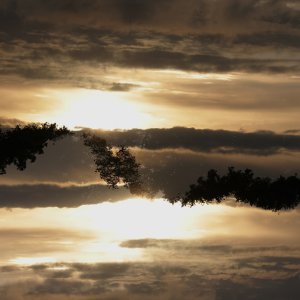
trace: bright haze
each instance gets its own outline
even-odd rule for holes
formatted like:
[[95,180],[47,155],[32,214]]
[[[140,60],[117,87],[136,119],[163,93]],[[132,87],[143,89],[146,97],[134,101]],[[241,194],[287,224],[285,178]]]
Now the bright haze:
[[[300,170],[300,1],[293,0],[0,0],[0,124],[5,129],[29,123],[56,123],[77,133],[50,144],[34,163],[28,163],[26,170],[20,171],[10,165],[0,179],[0,300],[97,300],[101,299],[216,300],[250,299],[261,300],[300,299],[300,207],[278,213],[236,203],[232,197],[221,203],[183,207],[178,203],[172,204],[165,200],[184,194],[199,176],[205,176],[208,170],[213,169],[224,175],[230,165],[240,169],[250,168],[256,176],[275,178],[292,176]],[[86,130],[106,139],[113,146],[126,145],[135,156],[152,197],[138,197],[125,188],[110,189],[94,170],[93,158],[82,142],[79,134]]]

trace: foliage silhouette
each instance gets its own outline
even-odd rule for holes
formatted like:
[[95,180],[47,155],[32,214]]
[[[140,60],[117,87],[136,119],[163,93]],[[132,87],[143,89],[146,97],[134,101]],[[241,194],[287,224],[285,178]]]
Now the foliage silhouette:
[[55,142],[58,139],[66,135],[70,135],[72,133],[65,127],[58,128],[56,124],[51,124],[46,123],[42,124],[31,124],[23,126],[18,125],[12,129],[4,129],[0,127],[0,175],[5,174],[7,166],[11,164],[16,165],[18,170],[25,170],[28,161],[33,162],[36,160],[36,155],[44,153],[43,149],[47,146],[49,141]]
[[236,170],[232,167],[229,167],[227,175],[221,176],[219,175],[216,170],[209,170],[206,178],[200,177],[197,181],[197,183],[190,186],[190,190],[186,192],[185,196],[174,201],[180,201],[183,206],[188,205],[192,206],[197,203],[210,203],[215,202],[220,203],[227,197],[232,196],[239,202],[265,209],[275,211],[293,209],[300,203],[300,179],[297,175],[286,177],[280,176],[278,179],[274,180],[268,177],[254,177],[253,172],[249,169],[243,170]]
[[[49,141],[55,141],[64,136],[74,134],[65,127],[58,128],[56,124],[51,124],[45,123],[43,124],[31,124],[23,126],[19,125],[11,129],[0,129],[0,175],[6,174],[6,169],[8,165],[12,164],[16,165],[18,170],[22,170],[26,169],[27,161],[34,162],[36,159],[36,155],[44,153],[44,148],[47,147]],[[89,147],[94,158],[96,169],[102,179],[111,187],[116,188],[118,184],[122,184],[135,194],[141,192],[141,186],[139,170],[139,165],[136,161],[134,156],[129,152],[128,148],[122,146],[115,149],[108,145],[105,140],[97,136],[86,133],[82,135],[84,145]]]
[[94,161],[96,166],[95,172],[98,172],[101,179],[103,179],[110,187],[115,188],[120,184],[122,184],[126,187],[129,188],[132,193],[139,193],[141,190],[141,183],[139,169],[140,165],[136,161],[135,157],[129,152],[128,148],[121,146],[114,149],[109,145],[105,142],[107,141],[98,136],[86,133],[82,135],[84,142],[85,146],[89,147],[91,152],[94,157]]
[[[227,174],[220,176],[217,171],[212,169],[208,171],[206,178],[199,177],[196,184],[191,185],[189,190],[184,196],[167,200],[172,203],[179,202],[184,206],[188,205],[192,206],[197,203],[207,204],[215,202],[219,203],[223,201],[228,197],[232,196],[239,202],[265,209],[275,211],[293,209],[300,203],[300,179],[297,175],[286,177],[281,176],[274,180],[268,177],[255,177],[251,169],[240,170],[235,170],[234,167],[230,167]],[[95,172],[99,173],[100,178],[106,182],[109,187],[116,188],[120,185],[122,185],[129,189],[132,194],[141,196],[142,195],[153,196],[153,192],[142,179],[140,172],[140,165],[125,146],[113,147],[107,144],[106,140],[96,135],[86,132],[81,135],[85,146],[89,147],[90,151],[94,158],[94,162],[96,167]],[[56,124],[33,124],[22,126],[19,125],[12,129],[0,129],[0,175],[5,174],[7,166],[11,164],[16,165],[18,170],[25,170],[28,161],[33,162],[36,160],[36,155],[44,153],[43,149],[47,146],[49,141],[54,142],[61,137],[74,134],[65,127],[58,128]]]

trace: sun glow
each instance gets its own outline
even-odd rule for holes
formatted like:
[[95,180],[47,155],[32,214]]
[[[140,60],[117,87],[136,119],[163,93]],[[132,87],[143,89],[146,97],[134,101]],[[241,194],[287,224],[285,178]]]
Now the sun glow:
[[143,106],[133,102],[128,99],[128,94],[123,92],[108,92],[96,90],[77,89],[75,90],[66,90],[52,91],[47,93],[52,98],[59,99],[61,103],[59,110],[45,116],[43,116],[43,120],[49,120],[49,122],[55,122],[59,124],[65,125],[71,128],[82,127],[109,129],[115,129],[146,128],[149,124],[151,117],[150,115],[143,111]]
[[[147,238],[161,239],[166,238],[176,239],[181,238],[186,239],[195,238],[203,233],[198,231],[196,232],[191,230],[190,221],[195,212],[187,208],[183,208],[179,205],[173,205],[162,199],[151,200],[140,198],[134,198],[115,203],[103,203],[98,205],[88,206],[84,206],[73,213],[77,213],[80,218],[80,223],[95,231],[99,231],[102,238],[105,236],[110,240],[121,240]],[[204,213],[208,210],[203,209]]]
[[11,258],[10,263],[20,265],[28,265],[37,264],[48,263],[52,263],[56,262],[56,259],[52,257],[18,257],[14,259],[12,259]]

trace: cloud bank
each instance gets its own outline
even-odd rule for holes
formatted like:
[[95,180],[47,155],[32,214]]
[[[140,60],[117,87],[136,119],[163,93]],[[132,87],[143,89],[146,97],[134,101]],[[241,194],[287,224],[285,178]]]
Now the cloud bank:
[[[1,75],[6,76],[17,76],[29,80],[44,80],[69,83],[74,86],[82,85],[87,86],[93,82],[97,85],[97,80],[80,75],[79,71],[87,68],[112,66],[124,68],[159,69],[172,69],[201,72],[293,73],[299,73],[299,39],[300,13],[296,2],[281,0],[254,0],[240,1],[234,0],[200,1],[190,0],[183,2],[178,0],[164,1],[150,1],[122,0],[106,1],[102,0],[92,1],[55,1],[7,0],[2,2],[0,9],[0,32],[3,42],[0,46],[1,60]],[[120,90],[120,86],[112,83],[101,84],[103,88]],[[281,53],[275,50],[279,48]],[[98,80],[98,85],[102,83]]]

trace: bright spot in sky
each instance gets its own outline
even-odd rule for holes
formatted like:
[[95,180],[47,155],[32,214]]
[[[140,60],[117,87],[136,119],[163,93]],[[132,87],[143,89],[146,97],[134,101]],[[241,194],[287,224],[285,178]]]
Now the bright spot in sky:
[[12,260],[11,258],[10,263],[14,264],[23,265],[42,264],[43,263],[55,263],[56,261],[56,259],[52,257],[18,257],[13,259]]
[[195,217],[200,215],[204,218],[207,213],[212,209],[207,205],[197,210],[192,210],[188,207],[183,207],[179,204],[173,205],[162,199],[157,199],[153,201],[146,199],[133,198],[115,203],[104,203],[96,205],[83,206],[73,212],[75,219],[77,213],[80,220],[81,226],[86,226],[95,231],[100,230],[102,238],[105,236],[115,240],[138,239],[149,238],[162,239],[166,238],[170,239],[188,239],[202,236],[204,232],[200,232],[198,227],[196,232],[190,229],[195,225],[190,223],[195,220]]
[[61,103],[60,107],[56,110],[43,116],[39,116],[43,121],[54,122],[72,128],[79,126],[93,128],[112,129],[121,128],[119,129],[144,128],[148,127],[152,118],[149,114],[143,111],[144,107],[127,99],[128,95],[127,93],[119,92],[108,92],[96,90],[77,89],[75,90],[65,90],[49,91],[48,94],[50,97],[60,101]]
[[[27,255],[22,256],[18,249],[12,250],[8,258],[0,259],[0,264],[11,264],[24,265],[63,262],[106,262],[147,261],[152,259],[144,248],[129,248],[121,244],[129,240],[150,239],[194,240],[214,236],[222,236],[232,232],[232,226],[236,229],[237,224],[223,222],[224,216],[231,215],[238,209],[219,205],[210,205],[190,207],[182,207],[177,203],[173,205],[163,199],[132,198],[116,202],[105,202],[93,205],[85,205],[75,208],[36,208],[31,210],[21,209],[16,209],[11,213],[3,209],[4,216],[0,222],[6,228],[15,230],[17,219],[25,234],[23,240],[24,254],[33,251],[33,256]],[[39,233],[31,237],[30,243],[26,241],[28,230]],[[7,242],[3,249],[11,249],[14,240]],[[35,256],[35,249],[39,248],[39,254]],[[238,211],[237,215],[241,215],[243,211]],[[242,223],[238,226],[243,230]]]

